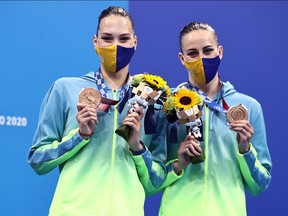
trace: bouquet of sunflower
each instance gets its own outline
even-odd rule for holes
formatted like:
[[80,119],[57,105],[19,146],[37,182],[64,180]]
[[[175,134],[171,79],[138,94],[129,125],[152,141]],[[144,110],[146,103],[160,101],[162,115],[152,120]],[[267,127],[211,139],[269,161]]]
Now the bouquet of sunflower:
[[[177,121],[180,125],[184,125],[189,126],[189,135],[193,135],[194,137],[198,139],[202,137],[202,135],[199,128],[202,124],[201,117],[203,113],[199,110],[199,106],[203,104],[203,99],[196,91],[188,89],[185,85],[181,85],[174,90],[167,98],[166,102],[164,104],[164,112],[168,121],[168,122],[172,123]],[[198,163],[204,161],[204,155],[203,152],[200,156],[191,158],[191,163]]]
[[[170,93],[170,89],[166,81],[162,77],[154,75],[147,73],[142,74],[137,74],[133,76],[130,82],[131,88],[132,86],[132,91],[133,95],[132,102],[129,104],[130,108],[129,112],[132,113],[137,107],[141,107],[145,111],[147,111],[147,107],[156,103],[164,104],[167,98]],[[130,134],[130,128],[122,124],[115,132],[122,137],[123,137],[127,142]],[[145,117],[149,118],[150,113],[147,117],[147,114]]]
[[166,82],[163,78],[159,76],[147,73],[145,74],[138,74],[133,76],[131,82],[131,86],[133,87],[133,91],[132,91],[135,95],[136,97],[139,96],[150,104],[153,105],[156,101],[161,103],[164,104],[168,95],[170,94],[170,89]]

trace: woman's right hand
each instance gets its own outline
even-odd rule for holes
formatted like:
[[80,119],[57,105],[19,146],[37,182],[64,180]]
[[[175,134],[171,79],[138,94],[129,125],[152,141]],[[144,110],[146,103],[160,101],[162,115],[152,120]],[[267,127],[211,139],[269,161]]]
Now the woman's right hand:
[[177,174],[187,166],[188,166],[189,163],[191,163],[191,157],[198,156],[200,155],[202,150],[197,139],[192,135],[187,135],[185,139],[180,145],[180,146],[178,150],[178,161],[174,162],[174,170]]
[[98,122],[98,119],[96,110],[84,104],[78,103],[77,106],[78,114],[77,112],[76,118],[78,122],[79,130],[79,132],[82,137],[82,138],[87,139],[91,137],[88,135],[92,135],[96,126]]

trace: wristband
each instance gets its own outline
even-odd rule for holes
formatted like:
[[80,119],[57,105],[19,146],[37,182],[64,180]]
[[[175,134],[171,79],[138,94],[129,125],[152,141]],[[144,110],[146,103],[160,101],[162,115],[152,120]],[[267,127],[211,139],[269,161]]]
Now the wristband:
[[89,137],[90,137],[95,133],[93,132],[90,134],[85,134],[80,132],[80,129],[79,132],[80,136]]
[[250,151],[250,143],[248,148],[249,149],[244,152],[240,152],[240,149],[239,152],[241,154],[245,154]]
[[139,155],[143,154],[146,150],[144,143],[140,140],[140,143],[143,147],[143,149],[138,151],[134,151],[130,148],[129,148],[133,155]]

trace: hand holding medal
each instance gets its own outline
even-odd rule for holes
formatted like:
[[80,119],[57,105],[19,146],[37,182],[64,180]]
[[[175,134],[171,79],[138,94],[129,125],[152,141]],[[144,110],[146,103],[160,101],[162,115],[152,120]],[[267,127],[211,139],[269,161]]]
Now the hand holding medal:
[[[242,104],[238,104],[240,105],[233,106],[229,108],[226,114],[227,122],[227,124],[231,126],[230,129],[231,130],[235,131],[237,134],[237,139],[239,151],[242,155],[243,154],[249,151],[250,147],[250,141],[254,133],[254,130],[251,124],[247,121],[248,119],[248,115],[247,108]],[[236,121],[244,121],[242,120],[246,120],[246,122],[239,122],[239,123]]]
[[[78,122],[79,128],[79,133],[84,139],[88,139],[93,135],[95,127],[98,122],[98,120],[96,112],[97,107],[100,105],[101,101],[101,96],[99,92],[95,89],[93,88],[85,88],[80,92],[79,99],[79,103],[77,106],[78,114],[77,112],[76,118]],[[95,112],[91,112],[91,109],[95,110]]]
[[240,105],[231,106],[228,110],[226,114],[227,122],[229,124],[236,122],[234,121],[243,120],[248,120],[248,115],[247,108],[242,104],[238,104]]

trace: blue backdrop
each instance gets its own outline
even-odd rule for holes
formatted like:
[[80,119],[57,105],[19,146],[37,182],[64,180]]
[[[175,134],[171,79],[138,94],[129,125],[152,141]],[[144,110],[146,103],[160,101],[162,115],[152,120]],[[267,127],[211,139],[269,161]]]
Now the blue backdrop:
[[[1,202],[0,215],[11,216],[27,215],[32,216],[47,215],[58,177],[58,170],[43,176],[37,176],[27,164],[27,152],[31,144],[38,118],[39,108],[45,93],[55,79],[65,76],[79,76],[100,66],[92,44],[92,37],[95,32],[100,11],[110,5],[119,5],[129,10],[134,18],[136,31],[139,40],[137,50],[130,65],[131,74],[146,72],[162,75],[171,87],[187,80],[187,73],[177,57],[179,50],[178,35],[182,27],[191,21],[202,21],[210,23],[216,30],[221,44],[224,48],[224,56],[219,69],[222,80],[231,82],[237,90],[252,96],[258,100],[262,105],[266,122],[268,142],[273,162],[271,186],[264,193],[257,197],[247,196],[248,216],[287,215],[288,208],[287,203],[288,190],[286,186],[288,179],[286,164],[288,164],[286,139],[287,119],[285,102],[286,88],[286,52],[288,48],[287,36],[288,2],[282,1],[240,1],[236,2],[224,1],[108,1],[74,1],[30,2],[0,1],[0,129],[1,145],[0,182]],[[145,207],[147,216],[157,216],[161,193],[148,198]]]

